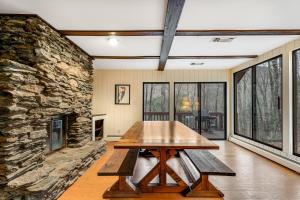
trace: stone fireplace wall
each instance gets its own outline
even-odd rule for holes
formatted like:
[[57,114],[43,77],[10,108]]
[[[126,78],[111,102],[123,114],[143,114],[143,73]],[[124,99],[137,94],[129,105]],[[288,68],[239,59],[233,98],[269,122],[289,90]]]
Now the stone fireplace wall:
[[[16,195],[23,198],[22,193],[28,193],[28,187],[36,183],[25,179],[31,171],[44,169],[47,156],[46,142],[49,132],[49,123],[52,116],[67,113],[76,113],[76,120],[69,128],[67,140],[68,147],[81,149],[91,141],[91,110],[92,88],[92,59],[84,52],[38,17],[21,15],[0,15],[0,22],[0,198],[13,199]],[[85,157],[96,157],[102,150],[92,150],[91,154],[85,153]],[[45,190],[43,195],[38,194],[40,199],[48,198]],[[93,146],[99,149],[103,144]],[[90,143],[88,148],[92,149]],[[50,191],[55,194],[61,191],[56,192]],[[80,163],[84,165],[88,163]]]

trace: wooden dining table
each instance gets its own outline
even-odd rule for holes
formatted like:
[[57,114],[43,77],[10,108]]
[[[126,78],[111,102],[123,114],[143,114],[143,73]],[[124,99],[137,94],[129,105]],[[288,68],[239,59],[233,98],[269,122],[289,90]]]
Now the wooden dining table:
[[[171,158],[177,155],[178,151],[181,151],[185,149],[219,149],[219,146],[183,124],[177,121],[139,121],[134,124],[114,146],[115,149],[145,149],[152,153],[156,157],[159,162],[136,184],[141,192],[181,192],[189,186],[187,185],[178,174],[178,172],[174,171],[171,167],[167,165],[167,161]],[[167,175],[168,173],[177,184],[167,184]],[[149,184],[158,174],[159,180],[158,184]]]

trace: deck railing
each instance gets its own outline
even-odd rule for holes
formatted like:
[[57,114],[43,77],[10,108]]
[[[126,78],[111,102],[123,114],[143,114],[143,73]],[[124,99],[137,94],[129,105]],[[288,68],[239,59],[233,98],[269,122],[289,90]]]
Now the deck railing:
[[147,121],[165,121],[169,120],[169,112],[144,112],[144,120]]
[[176,120],[180,121],[181,122],[187,126],[194,130],[197,130],[198,128],[198,122],[197,122],[195,117],[193,113],[191,112],[176,112],[175,119]]
[[[191,112],[177,112],[175,118],[175,120],[177,120],[185,124],[191,128],[195,130],[197,130],[199,125],[198,124],[198,117],[196,116]],[[169,112],[144,112],[144,120],[147,121],[165,121],[169,120]],[[214,125],[216,126],[215,128],[219,130],[223,130],[223,122],[224,118],[223,113],[213,113],[214,112],[210,113],[210,118],[214,117],[216,121],[215,121]],[[203,122],[205,122],[209,119],[204,119],[201,118],[202,123]],[[208,124],[212,125],[211,123]],[[211,121],[213,120],[211,119],[210,119]],[[202,125],[205,126],[205,124]]]
[[[224,130],[224,115],[223,113],[215,112],[211,112],[206,116],[201,116],[201,124],[203,129],[209,129],[213,127],[217,129],[218,130]],[[197,112],[195,116],[195,114],[191,112],[177,112],[175,118],[175,120],[177,120],[183,123],[191,128],[195,130],[198,130],[198,117],[199,119]]]

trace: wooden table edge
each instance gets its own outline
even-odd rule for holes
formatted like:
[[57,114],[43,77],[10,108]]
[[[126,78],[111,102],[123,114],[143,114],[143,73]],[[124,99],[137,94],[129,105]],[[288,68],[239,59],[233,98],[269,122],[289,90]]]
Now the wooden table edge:
[[115,144],[114,147],[114,149],[141,149],[139,148],[148,149],[161,149],[159,148],[175,149],[179,150],[188,149],[211,150],[218,150],[221,148],[218,146],[205,146],[201,147],[197,146],[180,146],[162,145],[136,145],[138,146],[132,145],[121,145]]

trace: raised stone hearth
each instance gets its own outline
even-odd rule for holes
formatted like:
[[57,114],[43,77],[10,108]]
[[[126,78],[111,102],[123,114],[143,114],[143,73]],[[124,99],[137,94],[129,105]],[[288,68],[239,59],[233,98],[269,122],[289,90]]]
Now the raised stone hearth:
[[105,150],[104,146],[105,146],[104,142],[90,142],[82,147],[78,148],[67,148],[50,155],[46,157],[43,163],[43,166],[36,170],[30,171],[23,175],[9,182],[8,185],[11,189],[19,192],[18,196],[25,196],[29,199],[55,199],[69,186],[74,183],[77,179],[89,165],[95,161]]
[[[92,99],[92,80],[93,70],[91,57],[84,52],[38,17],[27,15],[0,15],[0,199],[54,199],[79,177],[82,172],[105,150],[105,144],[101,141],[91,142],[92,117],[91,113]],[[67,115],[72,112],[72,123],[65,123],[66,135],[64,148],[54,152],[48,149],[50,127],[52,116]]]

